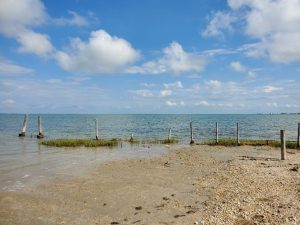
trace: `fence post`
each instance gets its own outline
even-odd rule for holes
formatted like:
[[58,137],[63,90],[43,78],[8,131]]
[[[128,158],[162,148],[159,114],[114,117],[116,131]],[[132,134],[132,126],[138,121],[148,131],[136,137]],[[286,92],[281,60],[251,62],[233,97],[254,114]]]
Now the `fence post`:
[[219,141],[218,134],[218,122],[216,122],[216,143],[220,142]]
[[21,133],[19,133],[19,137],[24,137],[26,135],[27,123],[28,119],[28,115],[26,114],[25,113],[23,124]]
[[297,143],[297,148],[300,148],[300,123],[298,123],[298,130]]
[[169,128],[168,140],[170,141],[171,139],[171,128]]
[[192,123],[191,121],[190,123],[190,144],[194,144],[193,134]]
[[239,136],[239,123],[237,123],[237,145],[241,144],[240,143]]
[[96,140],[99,140],[99,132],[98,123],[98,119],[95,119],[95,123],[96,135]]
[[286,158],[286,145],[285,134],[285,130],[280,130],[281,142],[281,160],[285,160]]
[[42,127],[42,121],[40,113],[38,116],[38,133],[37,138],[39,139],[44,138]]

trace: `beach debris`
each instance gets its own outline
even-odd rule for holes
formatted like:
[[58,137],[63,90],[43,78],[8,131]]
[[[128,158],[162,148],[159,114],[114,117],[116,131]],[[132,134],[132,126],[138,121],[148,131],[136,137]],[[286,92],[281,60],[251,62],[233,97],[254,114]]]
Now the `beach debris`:
[[118,225],[120,223],[118,222],[112,222],[109,224],[114,225]]
[[170,165],[168,161],[164,163],[164,167],[170,167]]
[[21,133],[19,133],[19,137],[25,137],[26,133],[27,123],[28,119],[28,115],[26,114],[25,113],[23,124]]
[[163,197],[163,200],[167,201],[171,199],[167,197]]
[[180,215],[175,215],[174,218],[177,218],[187,216],[183,214],[178,214]]
[[142,206],[138,206],[134,208],[136,209],[134,210],[142,210]]
[[299,170],[299,165],[295,165],[294,167],[289,170],[291,171],[298,172]]

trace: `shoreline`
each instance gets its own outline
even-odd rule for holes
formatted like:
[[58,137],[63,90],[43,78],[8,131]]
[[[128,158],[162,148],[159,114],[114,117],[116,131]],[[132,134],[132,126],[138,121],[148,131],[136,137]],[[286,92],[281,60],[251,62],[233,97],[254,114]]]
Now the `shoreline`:
[[288,160],[280,161],[280,150],[266,146],[258,147],[249,146],[229,147],[197,145],[190,147],[185,147],[178,150],[170,150],[162,155],[143,158],[119,160],[105,163],[98,167],[88,175],[67,180],[58,179],[50,182],[44,182],[30,189],[13,192],[0,192],[0,224],[255,224],[263,224],[267,223],[276,224],[297,224],[300,219],[300,172],[296,171],[300,164],[300,151],[291,151],[296,154],[288,154]]

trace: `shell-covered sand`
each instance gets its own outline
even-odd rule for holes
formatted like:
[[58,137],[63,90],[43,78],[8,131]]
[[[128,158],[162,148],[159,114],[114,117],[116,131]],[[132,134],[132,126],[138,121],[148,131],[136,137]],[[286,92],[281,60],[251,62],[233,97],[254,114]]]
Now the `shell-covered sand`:
[[183,225],[194,224],[242,224],[246,225],[255,224],[300,224],[300,151],[289,151],[287,155],[288,159],[284,161],[280,160],[280,149],[265,147],[254,147],[246,146],[236,147],[200,146],[196,145],[178,150],[170,150],[167,154],[157,157],[142,159],[134,159],[109,162],[99,166],[96,170],[87,176],[66,180],[54,180],[42,183],[30,188],[15,192],[0,192],[0,225],[20,224],[25,225],[58,224],[101,224],[105,225],[116,224],[179,224]]

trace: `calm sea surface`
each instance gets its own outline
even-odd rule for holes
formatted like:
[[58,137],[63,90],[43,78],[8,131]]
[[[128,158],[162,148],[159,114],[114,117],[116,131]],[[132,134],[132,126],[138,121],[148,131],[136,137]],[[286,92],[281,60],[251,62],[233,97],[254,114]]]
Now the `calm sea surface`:
[[[144,141],[162,139],[167,138],[169,128],[172,128],[172,136],[179,140],[181,145],[189,144],[189,122],[193,122],[194,138],[197,143],[215,137],[215,122],[219,121],[219,137],[236,137],[236,123],[240,122],[240,137],[250,139],[279,139],[279,129],[286,129],[287,140],[295,140],[297,133],[297,125],[300,121],[300,115],[76,115],[51,114],[42,116],[42,122],[45,138],[95,138],[95,118],[99,121],[100,138],[108,138],[129,139],[131,134],[137,139]],[[138,145],[132,146],[124,144],[114,149],[102,148],[96,148],[87,150],[82,148],[71,149],[47,147],[38,144],[38,140],[33,136],[37,134],[37,115],[29,114],[27,137],[19,139],[18,135],[21,131],[24,115],[16,114],[0,114],[0,191],[13,191],[30,185],[44,179],[54,179],[58,177],[68,177],[80,175],[93,168],[103,161],[160,154],[166,151],[166,147],[161,145]]]

